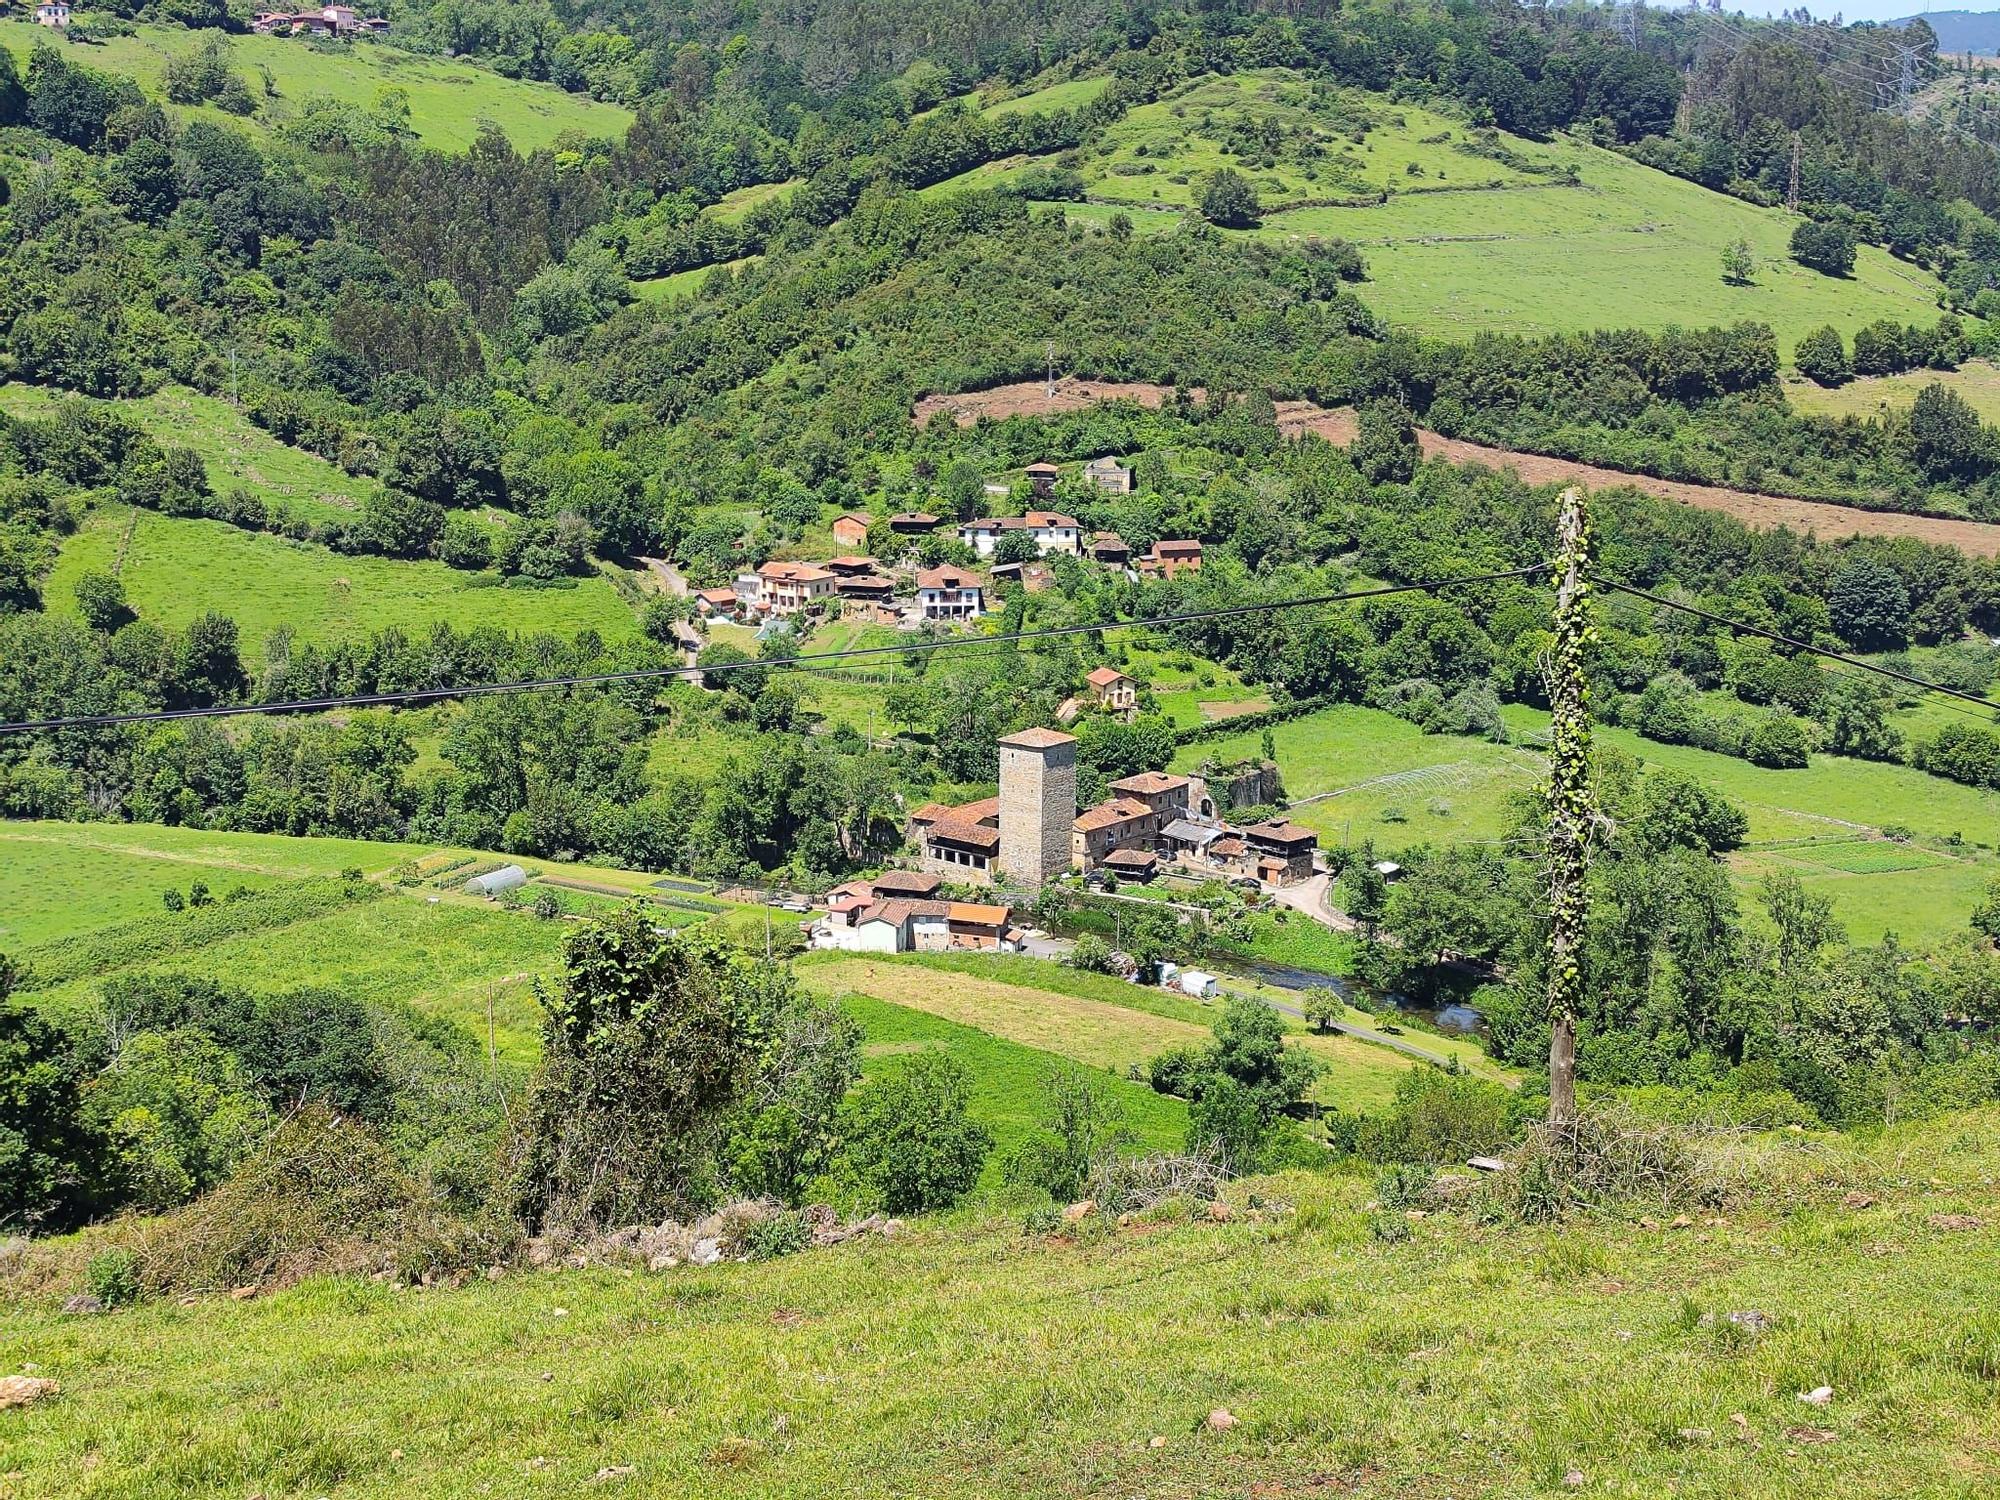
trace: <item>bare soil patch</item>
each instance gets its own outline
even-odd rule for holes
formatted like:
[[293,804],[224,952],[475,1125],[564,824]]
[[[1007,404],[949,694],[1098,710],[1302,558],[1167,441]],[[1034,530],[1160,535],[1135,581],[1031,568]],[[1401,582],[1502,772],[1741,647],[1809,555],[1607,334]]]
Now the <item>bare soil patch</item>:
[[[2000,525],[1961,519],[1881,511],[1662,479],[1559,458],[1496,448],[1419,429],[1419,437],[1425,456],[1513,471],[1527,484],[1581,484],[1594,489],[1628,486],[1661,499],[1728,514],[1757,530],[1787,528],[1825,540],[1860,535],[1910,538],[1953,547],[1974,556],[2000,557]],[[1099,401],[1131,400],[1156,410],[1172,392],[1161,385],[1064,379],[1051,390],[1043,382],[1025,382],[981,392],[931,396],[917,403],[912,419],[921,425],[939,412],[949,412],[960,427],[970,427],[983,416],[999,421],[1010,415],[1047,416],[1080,410]],[[1358,429],[1355,413],[1349,408],[1326,409],[1301,400],[1277,404],[1278,425],[1285,436],[1298,437],[1310,432],[1341,446],[1352,441]]]

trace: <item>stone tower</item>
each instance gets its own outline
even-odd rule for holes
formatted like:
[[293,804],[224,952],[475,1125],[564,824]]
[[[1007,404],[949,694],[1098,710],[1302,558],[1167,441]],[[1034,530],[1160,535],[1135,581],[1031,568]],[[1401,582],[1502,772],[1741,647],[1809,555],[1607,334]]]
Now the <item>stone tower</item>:
[[1070,866],[1076,803],[1076,737],[1041,727],[1000,738],[998,814],[1000,838],[999,864],[1003,879],[1034,888]]

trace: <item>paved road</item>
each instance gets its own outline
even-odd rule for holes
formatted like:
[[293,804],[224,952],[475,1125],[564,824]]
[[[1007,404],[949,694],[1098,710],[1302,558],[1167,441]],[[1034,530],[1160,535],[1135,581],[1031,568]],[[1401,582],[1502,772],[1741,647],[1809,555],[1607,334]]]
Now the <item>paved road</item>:
[[664,593],[677,596],[685,596],[689,591],[687,581],[674,564],[662,559],[642,556],[641,560],[660,585]]
[[1357,925],[1349,916],[1333,907],[1329,901],[1333,877],[1322,871],[1303,883],[1271,889],[1267,892],[1273,900],[1305,915],[1335,931],[1354,932]]

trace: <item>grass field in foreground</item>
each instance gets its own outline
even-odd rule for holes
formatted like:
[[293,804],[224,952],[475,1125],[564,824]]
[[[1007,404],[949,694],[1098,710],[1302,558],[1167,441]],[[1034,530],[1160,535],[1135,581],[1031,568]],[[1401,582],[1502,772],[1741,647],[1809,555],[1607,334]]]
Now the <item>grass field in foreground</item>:
[[[410,130],[423,143],[444,150],[461,150],[471,144],[485,120],[498,124],[517,148],[524,151],[550,145],[569,131],[602,138],[621,137],[633,117],[629,110],[544,84],[508,79],[468,61],[422,56],[372,42],[315,45],[305,39],[244,35],[229,37],[234,71],[245,79],[260,107],[248,123],[206,105],[182,112],[239,126],[268,127],[300,114],[306,99],[321,95],[361,109],[373,109],[383,88],[399,88],[407,94]],[[209,33],[168,26],[139,25],[132,37],[112,37],[67,49],[72,60],[104,72],[131,77],[152,97],[162,98],[166,60],[193,51]],[[0,44],[13,52],[23,69],[35,43],[48,41],[49,31],[23,19],[0,21]],[[259,68],[269,68],[277,87],[276,99],[264,96]],[[94,14],[85,10],[77,19],[86,28]]]
[[[1968,1500],[2000,1491],[2000,1331],[1990,1301],[2000,1269],[2000,1113],[1894,1129],[1851,1163],[1846,1143],[1771,1145],[1780,1157],[1832,1153],[1872,1206],[1843,1208],[1838,1186],[1795,1207],[1733,1209],[1721,1225],[1649,1230],[1624,1217],[1548,1229],[1444,1215],[1411,1222],[1400,1244],[1371,1235],[1366,1178],[1294,1175],[1242,1185],[1297,1208],[1268,1222],[1168,1222],[1050,1240],[985,1210],[775,1262],[634,1276],[612,1267],[516,1274],[454,1290],[407,1291],[358,1279],[319,1279],[249,1301],[156,1302],[101,1318],[57,1317],[62,1288],[0,1310],[0,1364],[57,1379],[60,1396],[8,1417],[0,1442],[14,1500],[205,1500],[218,1495],[348,1496],[355,1500],[604,1494],[651,1497],[1151,1496],[1530,1497],[1571,1493],[1694,1500]],[[1771,1321],[1762,1334],[1736,1335],[1726,1315],[1751,1308]],[[1949,1229],[1932,1214],[1972,1214],[1977,1228]],[[1217,1407],[1238,1419],[1228,1432],[1204,1430]],[[1822,1408],[1796,1399],[1821,1384],[1833,1391]]]
[[1974,361],[1955,371],[1919,371],[1899,375],[1863,377],[1830,389],[1799,378],[1786,383],[1786,399],[1796,410],[1832,416],[1879,417],[1895,411],[1906,411],[1914,402],[1918,393],[1928,386],[1939,383],[1963,397],[1988,424],[2000,424],[2000,367],[1988,361]]
[[65,540],[43,592],[51,610],[74,609],[74,580],[85,571],[114,572],[122,579],[128,601],[142,618],[173,629],[212,609],[236,619],[245,660],[261,661],[265,640],[279,625],[291,625],[302,640],[397,626],[418,635],[434,620],[447,620],[463,631],[484,625],[521,633],[546,630],[567,636],[588,627],[613,640],[636,633],[637,619],[606,578],[582,578],[574,589],[477,588],[468,586],[470,575],[439,563],[336,554],[327,548],[236,528],[221,522],[171,517],[109,504],[95,509],[82,529]]

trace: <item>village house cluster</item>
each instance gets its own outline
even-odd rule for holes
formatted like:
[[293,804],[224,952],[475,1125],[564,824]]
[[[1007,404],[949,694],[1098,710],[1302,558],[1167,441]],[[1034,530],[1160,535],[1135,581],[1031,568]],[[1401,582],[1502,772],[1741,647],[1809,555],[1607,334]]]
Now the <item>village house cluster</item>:
[[256,34],[302,36],[327,38],[360,35],[387,35],[391,24],[386,18],[361,16],[354,8],[342,5],[328,5],[321,8],[292,12],[261,12],[252,17],[251,30]]
[[918,872],[897,872],[837,889],[828,913],[809,928],[814,946],[857,951],[1019,947],[1009,908],[937,901],[936,893],[945,883],[1034,889],[1069,871],[1144,882],[1168,868],[1199,877],[1248,880],[1279,888],[1314,876],[1318,835],[1281,817],[1239,827],[1217,816],[1217,790],[1229,805],[1268,801],[1277,794],[1275,767],[1259,763],[1234,775],[1227,787],[1213,788],[1205,777],[1146,772],[1113,781],[1108,799],[1078,812],[1075,736],[1034,727],[999,740],[998,795],[955,806],[928,803],[909,814],[907,834],[918,851]]
[[[960,624],[988,613],[987,586],[976,572],[950,563],[911,571],[886,566],[865,552],[873,522],[867,514],[848,511],[830,524],[835,544],[851,551],[819,562],[773,561],[739,575],[730,586],[702,589],[694,597],[703,618],[758,625],[821,612],[830,601],[840,599],[850,615],[868,622],[914,629],[929,624]],[[984,563],[993,579],[1014,581],[1034,592],[1053,581],[1046,562],[991,562],[1006,535],[1032,536],[1039,559],[1064,555],[1144,577],[1170,578],[1201,569],[1203,544],[1195,539],[1161,540],[1141,556],[1114,532],[1087,533],[1079,519],[1054,510],[1031,509],[1024,515],[947,523],[928,513],[906,512],[886,518],[890,534],[913,539],[947,528]],[[1083,479],[1103,492],[1122,495],[1132,490],[1132,471],[1107,456],[1083,466]],[[1050,498],[1061,471],[1053,463],[1035,463],[1024,470],[1037,499]],[[1009,493],[1006,485],[987,485],[988,492]]]

